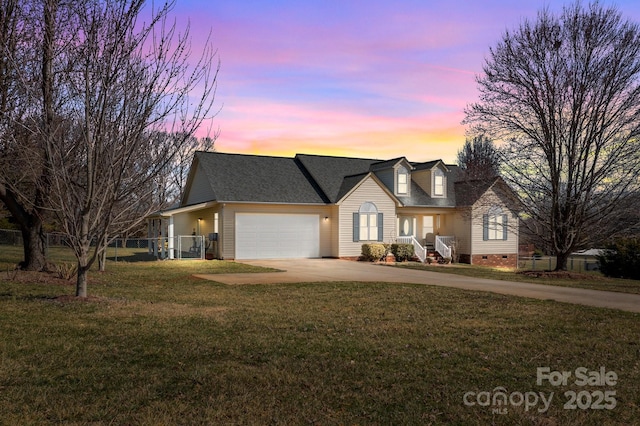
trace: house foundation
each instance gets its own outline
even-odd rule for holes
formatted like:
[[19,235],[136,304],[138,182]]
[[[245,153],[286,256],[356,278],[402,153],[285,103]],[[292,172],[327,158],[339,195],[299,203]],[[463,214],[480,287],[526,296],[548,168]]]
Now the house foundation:
[[[509,268],[517,268],[517,254],[491,254],[483,255],[477,254],[479,255],[471,255],[470,263],[474,265],[494,267]],[[469,255],[466,255],[467,259],[463,260],[463,255],[461,255],[460,262],[468,263],[464,261],[469,259]]]

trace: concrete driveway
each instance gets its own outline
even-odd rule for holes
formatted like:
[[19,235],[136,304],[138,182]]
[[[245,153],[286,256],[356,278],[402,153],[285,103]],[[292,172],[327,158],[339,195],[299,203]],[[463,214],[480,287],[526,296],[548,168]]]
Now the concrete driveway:
[[443,273],[397,268],[363,262],[332,259],[298,259],[294,260],[260,260],[243,262],[248,264],[282,270],[282,272],[227,274],[198,274],[197,277],[227,284],[259,284],[282,283],[351,281],[405,283],[433,285],[480,291],[485,291],[509,295],[616,309],[633,312],[640,312],[640,295],[564,287],[483,279]]

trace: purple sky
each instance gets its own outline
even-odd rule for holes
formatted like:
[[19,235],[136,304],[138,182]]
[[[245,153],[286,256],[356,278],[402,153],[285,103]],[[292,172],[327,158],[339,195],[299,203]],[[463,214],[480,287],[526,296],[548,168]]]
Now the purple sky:
[[[465,106],[477,98],[475,75],[480,72],[485,56],[506,29],[513,29],[525,18],[534,19],[538,10],[545,6],[557,12],[566,1],[463,0],[436,1],[245,1],[178,0],[174,13],[179,23],[190,21],[195,50],[211,30],[213,45],[218,49],[221,65],[216,102],[220,112],[212,123],[221,132],[216,144],[217,151],[290,156],[301,153],[370,157],[383,159],[404,156],[413,161],[440,159],[453,163],[465,139],[465,128],[461,123]],[[603,4],[617,6],[625,18],[640,22],[640,1],[620,0]]]

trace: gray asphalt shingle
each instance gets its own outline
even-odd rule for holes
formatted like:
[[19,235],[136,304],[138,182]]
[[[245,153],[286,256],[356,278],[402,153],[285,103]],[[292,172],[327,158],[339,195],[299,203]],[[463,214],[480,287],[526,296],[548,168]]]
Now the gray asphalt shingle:
[[[380,171],[393,166],[405,157],[388,160],[297,154],[295,158],[236,154],[229,154],[214,152],[197,152],[196,156],[198,163],[207,176],[216,200],[230,202],[255,202],[305,204],[320,204],[335,203],[357,185],[371,172]],[[411,182],[411,197],[398,197],[404,206],[424,206],[455,207],[457,194],[461,193],[453,188],[457,175],[457,167],[447,165],[450,171],[447,181],[448,198],[432,198],[415,183]],[[410,163],[418,170],[434,167],[440,160],[423,163]]]

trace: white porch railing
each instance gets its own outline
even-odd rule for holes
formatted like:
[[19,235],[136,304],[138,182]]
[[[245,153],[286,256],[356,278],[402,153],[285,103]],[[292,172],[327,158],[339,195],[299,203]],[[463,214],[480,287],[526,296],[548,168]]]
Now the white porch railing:
[[397,236],[397,242],[401,244],[413,244],[414,248],[415,255],[419,258],[421,262],[425,261],[427,253],[426,252],[426,248],[421,245],[413,236]]
[[452,251],[451,247],[456,238],[452,236],[435,236],[435,250],[444,258],[452,258]]

